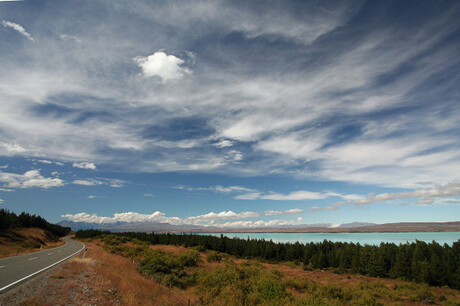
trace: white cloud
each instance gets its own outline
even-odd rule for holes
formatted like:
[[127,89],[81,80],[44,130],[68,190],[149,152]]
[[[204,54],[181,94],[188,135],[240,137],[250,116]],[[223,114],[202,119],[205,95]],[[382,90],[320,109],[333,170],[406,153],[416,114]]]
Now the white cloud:
[[372,194],[367,195],[365,198],[338,202],[333,203],[326,207],[312,207],[311,210],[336,210],[340,206],[348,204],[367,205],[380,202],[392,201],[402,199],[423,198],[415,202],[418,204],[431,204],[435,203],[434,198],[441,197],[451,197],[460,196],[460,183],[459,179],[443,185],[437,185],[433,188],[421,189],[412,191],[395,193],[384,193],[376,195]]
[[422,199],[415,201],[414,205],[415,204],[420,205],[429,205],[434,203],[436,201],[433,199]]
[[197,187],[177,186],[171,186],[171,188],[175,189],[193,191],[211,191],[219,193],[229,193],[244,192],[248,192],[257,191],[257,190],[245,187],[239,186],[228,186],[214,185],[216,186],[204,187]]
[[151,193],[144,193],[144,196],[147,197],[152,197],[155,195]]
[[43,160],[44,159],[40,160],[36,160],[37,162],[45,164],[55,164],[61,166],[65,165],[64,164],[60,162],[55,162],[47,160]]
[[61,34],[59,37],[63,40],[69,40],[77,42],[82,42],[78,37],[66,34]]
[[[210,225],[217,221],[228,220],[251,218],[257,217],[260,215],[255,212],[245,212],[237,213],[230,211],[223,211],[219,213],[210,212],[210,213],[202,215],[184,218],[174,217],[166,217],[164,213],[157,211],[151,214],[141,214],[133,212],[117,213],[112,217],[102,217],[95,214],[84,213],[60,215],[62,217],[75,222],[102,223],[125,222],[164,222],[176,225],[186,224],[205,225]],[[99,196],[89,196],[93,199]]]
[[225,139],[222,140],[217,143],[213,144],[215,147],[220,148],[230,147],[233,146],[233,142],[229,140]]
[[9,165],[2,165],[4,166],[0,166],[0,169],[4,169],[8,168]]
[[235,197],[235,199],[254,200],[258,199],[271,200],[283,201],[292,200],[312,200],[323,199],[328,197],[328,195],[319,192],[305,191],[295,191],[288,194],[284,194],[272,192],[266,194],[258,193],[252,193],[240,195]]
[[0,204],[1,204],[5,201],[3,199],[0,199]]
[[256,191],[255,189],[247,188],[248,187],[234,186],[229,186],[225,187],[218,185],[208,188],[210,189],[210,190],[221,193],[225,193],[242,192],[247,192]]
[[82,179],[74,180],[72,183],[74,184],[88,186],[92,186],[107,185],[114,188],[119,188],[124,187],[125,181],[118,179],[113,179],[99,178],[100,177],[93,179]]
[[52,164],[52,162],[47,160],[37,160],[38,162],[46,164]]
[[60,187],[66,185],[65,181],[58,178],[46,178],[41,175],[39,170],[30,170],[22,174],[16,174],[12,173],[0,172],[0,182],[7,183],[3,187],[12,188],[42,188],[46,189],[54,187]]
[[169,55],[162,51],[158,51],[153,54],[146,57],[139,56],[132,59],[142,70],[143,75],[149,77],[158,76],[164,82],[172,80],[180,79],[186,74],[192,73],[187,67],[182,67],[185,61],[173,55]]
[[21,34],[29,40],[34,42],[34,38],[26,31],[24,27],[18,24],[11,22],[3,20],[2,23],[4,27],[10,28],[16,31]]
[[319,192],[303,191],[296,191],[289,194],[272,193],[266,194],[261,196],[260,199],[273,200],[310,200],[323,199],[327,197],[327,196]]
[[8,156],[19,155],[26,153],[28,150],[24,148],[20,145],[15,143],[10,143],[0,142],[0,155]]
[[213,222],[222,220],[237,219],[252,218],[257,217],[260,215],[256,212],[249,212],[251,211],[246,212],[236,213],[232,211],[223,211],[219,213],[217,213],[211,212],[207,214],[202,215],[193,217],[189,217],[185,219],[185,222],[189,222],[192,224],[200,223],[205,222]]
[[73,167],[79,168],[83,169],[96,170],[96,167],[94,163],[88,162],[74,162],[73,165]]
[[11,192],[14,190],[5,188],[0,188],[0,191],[7,192]]
[[91,186],[102,185],[103,183],[103,182],[96,180],[93,179],[89,180],[74,180],[72,183],[74,184],[87,186]]
[[105,198],[105,196],[90,195],[86,198],[90,199],[101,198]]
[[[91,23],[73,14],[51,18],[43,13],[35,23],[38,33],[49,33],[46,44],[28,44],[0,60],[0,127],[4,143],[0,143],[0,155],[39,156],[65,161],[88,160],[131,171],[148,172],[177,171],[201,171],[240,175],[276,174],[409,188],[416,182],[429,180],[443,184],[459,175],[458,142],[442,144],[443,135],[450,137],[458,128],[459,108],[440,97],[438,103],[420,102],[420,109],[412,102],[431,93],[428,80],[433,76],[445,74],[458,60],[457,50],[444,49],[425,55],[455,30],[449,14],[435,14],[419,27],[397,29],[393,26],[371,27],[356,36],[356,42],[338,49],[327,47],[328,33],[353,16],[353,10],[342,7],[293,13],[281,4],[264,7],[264,15],[274,18],[258,18],[259,9],[238,8],[226,2],[156,5],[139,3],[109,8],[115,12],[105,17],[100,35],[95,35]],[[193,79],[173,88],[166,88],[146,78],[136,78],[127,65],[140,70],[130,59],[135,55],[143,54],[153,46],[163,46],[169,50],[188,49],[202,42],[203,53]],[[214,134],[195,140],[169,140],[158,145],[161,139],[148,139],[141,134],[153,124],[198,116],[204,120]],[[173,68],[164,77],[152,67],[154,54],[136,60],[145,75],[155,75],[163,80],[183,74],[184,60],[164,53],[162,61]],[[248,50],[229,44],[230,48],[206,38],[210,34],[225,37],[235,31],[246,37]],[[350,122],[363,123],[362,133],[337,141],[334,133]],[[74,97],[70,113],[65,114],[33,113],[32,109],[52,103],[67,110],[69,96]],[[238,139],[252,142],[238,144],[241,155],[224,156],[226,150],[215,150],[217,141],[225,147]],[[71,32],[83,41],[69,45],[59,31],[67,23],[77,25]],[[142,18],[151,32],[137,36],[138,26],[128,20],[131,15]],[[322,57],[315,58],[317,52],[308,45],[324,34]],[[272,41],[294,41],[297,47],[280,51]],[[436,98],[453,91],[443,82],[435,86]],[[420,116],[401,116],[397,109],[418,109]],[[413,68],[398,76],[392,72],[408,63]],[[268,48],[250,49],[255,37]],[[396,80],[377,85],[382,76],[394,75]],[[160,24],[172,29],[167,35],[154,24]],[[104,116],[91,116],[102,112],[121,120],[109,120]],[[451,151],[445,156],[425,153],[434,151]],[[118,32],[105,33],[116,22]],[[82,113],[91,115],[81,124]],[[22,58],[28,58],[31,65],[24,66]]]
[[253,193],[249,193],[235,196],[234,198],[240,200],[255,200],[260,198],[261,193],[259,192],[251,192]]
[[304,211],[301,209],[291,209],[283,211],[269,210],[264,212],[264,213],[266,216],[270,216],[286,214],[290,215],[303,213]]

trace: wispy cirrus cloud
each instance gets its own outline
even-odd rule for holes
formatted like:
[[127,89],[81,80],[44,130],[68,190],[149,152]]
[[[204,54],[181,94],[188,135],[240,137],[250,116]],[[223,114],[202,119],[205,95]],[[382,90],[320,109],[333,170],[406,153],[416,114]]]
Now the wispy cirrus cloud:
[[94,186],[107,185],[114,188],[119,188],[124,187],[124,186],[126,182],[122,180],[118,179],[97,178],[93,178],[89,179],[83,179],[73,180],[72,183],[77,185],[90,186]]
[[312,207],[311,210],[337,210],[341,206],[349,204],[363,205],[367,205],[375,203],[398,200],[402,199],[421,198],[414,203],[427,205],[435,203],[435,198],[442,197],[453,197],[460,196],[460,181],[456,180],[444,185],[437,185],[431,188],[420,189],[413,191],[392,193],[372,194],[367,195],[365,198],[360,199],[336,202],[324,207]]
[[[293,5],[289,2],[264,7],[254,4],[242,8],[232,3],[199,1],[192,4],[184,3],[169,5],[154,3],[121,4],[117,7],[107,6],[110,11],[98,36],[94,35],[98,20],[82,8],[60,17],[48,6],[34,24],[46,43],[27,44],[1,59],[0,106],[0,128],[3,132],[0,154],[4,156],[37,156],[66,161],[89,160],[126,171],[147,172],[183,171],[251,176],[272,174],[311,179],[331,180],[391,187],[417,188],[416,182],[429,180],[444,184],[459,176],[458,142],[452,136],[459,127],[460,109],[454,98],[458,91],[452,69],[458,62],[457,48],[451,41],[459,5],[453,2],[429,15],[429,4],[423,3],[418,16],[401,9],[401,21],[388,18],[394,14],[385,7],[378,8],[379,18],[369,18],[377,24],[355,24],[355,15],[370,13],[367,6],[345,1],[331,8],[322,3]],[[301,195],[275,195],[253,192],[237,197],[258,199],[263,196],[284,199]],[[57,31],[82,19],[70,34]],[[70,36],[80,39],[69,49]],[[25,56],[33,63],[25,69],[23,63]],[[257,18],[262,10],[270,19]],[[193,76],[187,72],[193,62]],[[166,36],[163,26],[172,30]],[[446,77],[445,83],[438,80],[441,75]],[[139,71],[146,77],[137,77]]]
[[272,216],[286,214],[291,215],[296,214],[300,214],[304,212],[304,210],[300,209],[290,209],[283,211],[269,210],[264,212],[265,215],[268,216]]
[[13,29],[31,41],[35,41],[33,37],[26,31],[24,27],[19,24],[4,20],[3,19],[2,23],[4,27]]

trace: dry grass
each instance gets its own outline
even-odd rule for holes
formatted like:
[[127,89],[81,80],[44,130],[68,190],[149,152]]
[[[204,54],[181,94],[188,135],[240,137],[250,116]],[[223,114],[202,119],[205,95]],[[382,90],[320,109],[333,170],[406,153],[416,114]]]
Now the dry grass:
[[43,250],[44,249],[53,248],[64,244],[66,242],[61,239],[54,241],[48,237],[43,229],[35,228],[21,228],[0,233],[0,258],[24,254],[39,251],[41,246]]
[[[121,298],[121,303],[129,305],[188,305],[189,298],[191,302],[196,301],[196,297],[190,295],[183,291],[173,288],[168,288],[140,274],[137,270],[137,265],[127,258],[106,252],[94,242],[85,242],[88,246],[88,250],[87,257],[96,259],[98,263],[95,268],[98,283],[114,286]],[[176,248],[176,252],[183,252],[186,248]]]
[[[85,259],[81,261],[81,254],[50,273],[47,281],[28,292],[21,293],[26,297],[19,303],[8,303],[0,298],[0,304],[11,305],[108,305],[176,305],[199,304],[199,298],[196,293],[195,286],[191,286],[184,290],[166,287],[153,280],[141,275],[137,270],[137,264],[122,256],[109,253],[103,250],[101,241],[84,241],[88,248]],[[386,297],[381,295],[377,298],[382,303],[392,305],[423,305],[428,302],[417,300],[416,293],[419,285],[403,281],[344,274],[337,274],[331,271],[305,271],[301,266],[261,263],[261,267],[266,271],[276,270],[281,273],[283,281],[298,280],[313,283],[330,288],[340,288],[344,290],[357,290],[359,295],[360,286],[364,286],[363,293],[368,294],[374,290],[386,293],[391,289],[391,296]],[[443,297],[450,301],[447,305],[460,305],[460,291],[450,289],[434,287],[419,288],[430,291],[434,298],[434,304],[443,304]],[[232,261],[240,266],[245,260],[231,258],[217,262],[207,262],[205,253],[200,253],[201,260],[196,267],[185,268],[189,276],[195,272],[211,271],[219,266],[224,268],[226,260]],[[288,292],[294,297],[293,304],[297,300],[311,296],[312,292],[288,286]],[[153,249],[180,254],[188,250],[187,248],[171,246],[149,246]],[[392,290],[398,286],[403,289]],[[415,287],[415,290],[405,288]]]

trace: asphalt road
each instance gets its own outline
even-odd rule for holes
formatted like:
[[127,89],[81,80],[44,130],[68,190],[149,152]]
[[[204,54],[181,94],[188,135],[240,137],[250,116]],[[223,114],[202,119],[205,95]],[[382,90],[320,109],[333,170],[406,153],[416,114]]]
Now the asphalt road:
[[69,237],[63,237],[66,242],[63,246],[27,254],[0,259],[0,294],[13,286],[34,276],[43,271],[72,257],[84,249],[85,245],[82,243],[69,239]]

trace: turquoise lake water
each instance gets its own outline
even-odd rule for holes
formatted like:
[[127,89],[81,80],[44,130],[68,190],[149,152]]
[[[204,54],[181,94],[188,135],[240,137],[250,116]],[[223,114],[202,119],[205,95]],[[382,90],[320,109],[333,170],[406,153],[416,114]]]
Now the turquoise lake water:
[[[399,244],[402,243],[419,241],[432,242],[433,240],[440,244],[446,243],[451,245],[460,239],[460,232],[409,232],[405,233],[223,233],[223,235],[231,238],[236,237],[244,239],[250,238],[253,239],[260,239],[271,240],[275,242],[292,243],[299,242],[303,243],[316,242],[321,242],[326,239],[335,242],[351,242],[372,245],[378,245],[382,242]],[[220,233],[204,233],[201,235],[207,235],[220,236]]]

